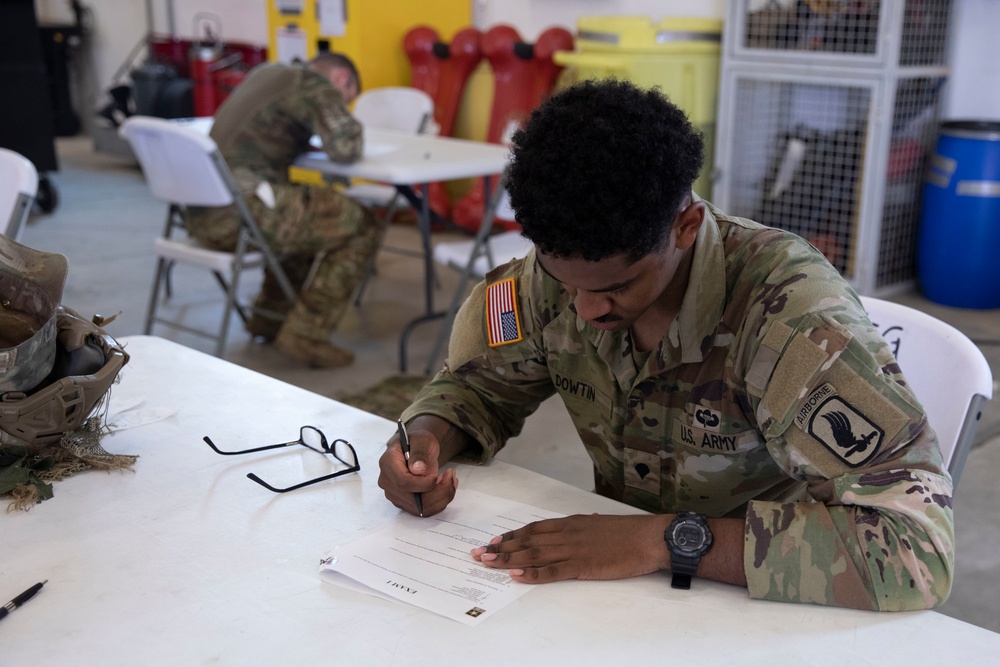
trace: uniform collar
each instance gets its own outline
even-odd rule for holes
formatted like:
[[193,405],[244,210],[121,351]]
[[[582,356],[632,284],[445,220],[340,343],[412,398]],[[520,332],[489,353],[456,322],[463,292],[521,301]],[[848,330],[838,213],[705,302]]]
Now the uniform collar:
[[[671,370],[684,363],[699,363],[704,361],[705,353],[712,347],[715,333],[725,308],[725,256],[721,232],[711,206],[706,202],[705,218],[696,237],[689,278],[680,310],[659,347],[647,360],[645,366],[637,373],[623,364],[615,372],[623,386],[630,386],[645,379]],[[702,201],[696,195],[694,201]]]
[[[711,343],[705,341],[713,336],[724,312],[726,287],[725,270],[725,256],[721,233],[711,205],[706,202],[705,218],[696,238],[690,275],[679,314],[672,324],[666,341],[660,351],[666,351],[680,345],[680,363],[696,363],[704,360],[703,350],[709,349]],[[694,201],[702,201],[695,194]]]

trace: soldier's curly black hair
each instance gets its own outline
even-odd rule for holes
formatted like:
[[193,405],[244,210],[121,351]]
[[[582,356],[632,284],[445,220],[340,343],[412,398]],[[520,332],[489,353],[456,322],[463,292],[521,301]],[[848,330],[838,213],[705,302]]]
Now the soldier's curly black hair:
[[658,90],[647,90],[620,80],[584,81],[550,98],[533,112],[527,124],[513,135],[511,160],[506,173],[511,204],[527,238],[546,254],[597,261],[621,253],[634,261],[665,246],[674,217],[702,168],[704,145],[702,135],[692,126],[687,117]]

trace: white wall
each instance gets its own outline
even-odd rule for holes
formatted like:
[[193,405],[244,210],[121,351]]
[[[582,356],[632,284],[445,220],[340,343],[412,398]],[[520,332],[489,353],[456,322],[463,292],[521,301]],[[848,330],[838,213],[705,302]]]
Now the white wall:
[[[177,36],[187,39],[205,36],[200,20],[196,21],[196,15],[200,13],[213,14],[220,19],[222,36],[225,40],[266,45],[268,41],[267,12],[267,0],[173,0],[174,14],[174,25]],[[158,33],[168,34],[169,26],[167,4],[164,0],[154,0],[154,30]]]
[[[92,110],[105,104],[105,91],[114,84],[128,81],[128,71],[146,58],[147,50],[135,47],[144,41],[150,28],[157,36],[170,34],[169,5],[173,5],[175,35],[186,40],[205,34],[200,22],[195,27],[195,17],[198,12],[211,12],[220,18],[222,37],[228,40],[266,45],[268,40],[266,0],[172,0],[82,0],[84,6],[89,8],[89,32],[84,49],[78,55],[78,69],[82,74],[74,83],[74,97],[85,131],[89,131]],[[35,0],[38,19],[44,23],[71,23],[74,17],[66,0]],[[120,69],[124,72],[116,81],[115,76]]]
[[[97,106],[104,91],[112,85],[115,73],[146,32],[146,21],[144,3],[136,0],[85,0],[85,5],[91,8],[87,25],[90,29],[84,48],[77,56],[77,69],[83,76],[75,82],[75,101],[76,109],[87,129],[91,110]],[[36,8],[39,22],[52,23],[72,23],[73,19],[68,3],[63,0],[36,0]]]
[[[91,48],[90,61],[98,79],[106,89],[115,72],[125,61],[134,46],[145,38],[151,22],[152,31],[160,36],[169,34],[168,6],[173,5],[174,27],[178,37],[190,39],[195,35],[195,15],[199,12],[208,12],[220,17],[222,37],[227,40],[266,44],[268,35],[267,28],[266,0],[175,0],[171,3],[167,0],[82,0],[92,15],[89,41]],[[39,22],[71,22],[73,18],[67,0],[35,0]],[[147,14],[147,4],[152,8],[151,16]],[[138,56],[139,62],[146,54],[141,51]],[[198,36],[203,35],[203,30],[198,30]]]
[[1000,42],[997,38],[997,27],[1000,23],[1000,0],[956,0],[954,10],[951,35],[951,60],[952,72],[945,95],[945,102],[942,114],[945,118],[968,118],[1000,120]]

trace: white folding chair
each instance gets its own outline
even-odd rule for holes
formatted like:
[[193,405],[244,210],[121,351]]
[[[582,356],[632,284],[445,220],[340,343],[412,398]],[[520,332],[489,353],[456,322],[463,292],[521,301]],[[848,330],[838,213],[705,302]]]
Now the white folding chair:
[[861,297],[861,301],[873,323],[890,345],[911,390],[924,407],[930,424],[937,434],[945,465],[951,474],[956,488],[974,438],[984,404],[992,398],[993,382],[990,366],[979,348],[959,330],[930,315],[904,305],[871,297]]
[[[383,87],[365,91],[358,96],[352,114],[364,127],[393,130],[417,134],[436,132],[436,126],[433,119],[434,101],[425,91],[411,87]],[[385,208],[385,219],[391,219],[403,198],[395,186],[376,183],[357,183],[346,189],[344,194],[364,206]],[[372,265],[359,286],[355,298],[355,305],[359,305],[374,269],[374,256]],[[403,255],[423,257],[423,253],[405,249],[386,247],[386,249]]]
[[[169,205],[164,235],[154,241],[154,249],[158,259],[147,315],[145,333],[150,334],[155,322],[216,340],[215,355],[223,356],[231,315],[235,310],[245,322],[247,310],[236,298],[242,271],[266,266],[273,272],[290,304],[296,299],[295,291],[257,225],[237,184],[214,140],[205,134],[173,121],[152,117],[132,116],[122,126],[120,133],[130,144],[154,196]],[[218,334],[187,326],[178,320],[158,315],[161,288],[165,288],[169,297],[169,268],[176,263],[206,268],[213,273],[226,294],[226,302]],[[232,253],[206,248],[190,237],[174,237],[173,232],[184,227],[181,211],[186,206],[226,206],[235,205],[242,220],[236,247]]]
[[399,86],[376,88],[362,92],[355,102],[353,116],[366,126],[419,133],[423,133],[433,125],[434,101],[426,92],[416,88]]
[[20,238],[37,191],[38,183],[37,171],[31,161],[20,154],[8,149],[0,148],[0,223],[4,224],[4,235],[16,241]]
[[482,280],[491,269],[517,258],[524,257],[534,245],[518,231],[507,231],[495,235],[491,234],[494,218],[515,219],[505,188],[494,194],[496,200],[489,209],[474,239],[436,244],[432,253],[436,262],[460,272],[461,276],[450,306],[425,368],[425,373],[430,374],[450,335],[452,324],[471,280]]
[[[360,94],[355,103],[353,115],[365,127],[400,131],[418,134],[427,133],[434,125],[433,117],[434,109],[433,99],[425,92],[419,89],[410,87],[384,87],[369,90]],[[392,209],[398,201],[398,191],[392,186],[373,183],[362,183],[351,186],[344,193],[360,203],[370,206],[390,207],[390,212],[386,215],[391,215]]]

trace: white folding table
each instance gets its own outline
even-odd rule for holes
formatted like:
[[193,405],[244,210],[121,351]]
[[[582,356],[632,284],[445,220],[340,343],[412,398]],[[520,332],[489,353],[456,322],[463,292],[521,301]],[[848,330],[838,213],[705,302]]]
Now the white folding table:
[[[431,243],[431,228],[434,215],[429,206],[428,186],[432,182],[484,176],[485,217],[494,215],[499,196],[499,187],[491,197],[490,177],[503,173],[508,159],[508,148],[496,144],[430,135],[420,135],[393,130],[364,128],[364,153],[359,161],[351,163],[333,163],[323,151],[314,151],[302,154],[294,161],[295,166],[319,173],[326,177],[367,179],[393,185],[416,208],[424,258],[425,312],[407,324],[400,336],[400,370],[407,371],[407,342],[410,334],[421,323],[448,316],[446,312],[435,310],[433,297],[434,271]],[[214,119],[210,117],[176,119],[193,130],[207,134],[211,131]]]
[[[508,149],[497,144],[371,128],[365,128],[364,157],[355,163],[337,163],[329,160],[324,152],[305,153],[294,162],[295,166],[336,177],[367,179],[392,184],[416,207],[423,248],[425,291],[425,313],[407,324],[400,337],[400,368],[404,373],[407,367],[406,354],[408,337],[415,327],[427,321],[444,317],[447,313],[435,311],[433,297],[434,269],[430,235],[433,215],[429,207],[428,184],[432,182],[484,176],[484,198],[487,204],[484,216],[493,216],[498,198],[490,193],[490,177],[502,173],[508,161]],[[418,197],[413,188],[419,188],[422,194]]]
[[[55,484],[55,497],[27,511],[0,514],[0,596],[7,600],[36,582],[49,579],[42,592],[0,622],[0,665],[165,665],[450,665],[507,662],[523,665],[695,664],[700,665],[985,665],[1000,653],[1000,635],[933,612],[881,613],[749,600],[744,589],[697,579],[688,591],[671,589],[667,572],[620,581],[568,581],[542,585],[474,628],[398,602],[383,600],[321,581],[319,559],[328,550],[381,525],[397,514],[377,486],[377,461],[394,429],[389,421],[156,337],[136,336],[123,339],[132,357],[112,391],[110,421],[133,425],[104,440],[109,452],[139,454],[134,473],[84,472]],[[637,513],[636,509],[496,460],[483,467],[458,466],[461,487],[510,498],[561,513]],[[316,425],[331,438],[344,437],[356,446],[362,471],[282,495],[272,493],[244,477],[249,471],[280,482],[307,479],[324,458],[308,452],[283,451],[236,457],[217,456],[200,438],[208,434],[221,449],[240,449],[294,439],[303,424]]]

